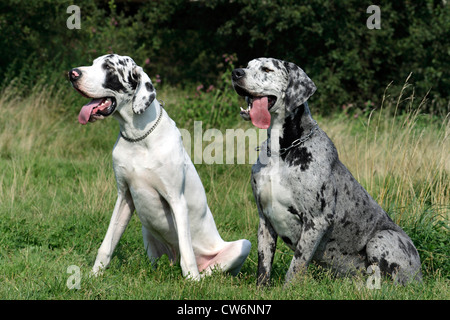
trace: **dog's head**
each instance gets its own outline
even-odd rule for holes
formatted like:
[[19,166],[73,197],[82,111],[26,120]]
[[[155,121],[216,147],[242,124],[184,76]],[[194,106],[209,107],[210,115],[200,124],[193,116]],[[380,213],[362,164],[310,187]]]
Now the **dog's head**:
[[75,68],[69,71],[69,79],[75,89],[85,97],[92,99],[90,102],[83,106],[79,114],[79,123],[84,124],[105,118],[131,102],[133,112],[139,114],[145,111],[151,104],[156,97],[156,92],[150,79],[141,67],[137,66],[131,58],[114,54],[108,54],[100,57],[94,60],[92,66],[88,66]]
[[239,68],[232,71],[232,83],[234,88],[237,93],[245,98],[249,107],[245,110],[241,108],[241,116],[246,120],[251,120],[254,125],[265,130],[270,126],[271,118],[271,113],[276,113],[281,110],[286,110],[286,114],[292,113],[298,107],[305,103],[310,96],[315,92],[316,86],[303,70],[293,63],[271,58],[260,58],[249,61],[247,68]]

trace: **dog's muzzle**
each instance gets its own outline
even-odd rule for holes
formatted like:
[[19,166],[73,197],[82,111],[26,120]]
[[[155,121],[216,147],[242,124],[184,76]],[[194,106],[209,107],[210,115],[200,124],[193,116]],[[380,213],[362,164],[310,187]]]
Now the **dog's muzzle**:
[[69,80],[70,80],[74,89],[78,92],[83,96],[92,100],[81,108],[78,118],[79,123],[84,124],[88,122],[93,122],[97,120],[102,119],[110,115],[115,111],[116,105],[116,99],[113,97],[92,97],[87,94],[79,88],[78,84],[78,80],[82,77],[82,70],[75,68],[68,72]]
[[232,71],[232,80],[233,86],[237,94],[244,97],[248,105],[247,109],[241,108],[240,114],[243,119],[247,121],[251,120],[254,126],[265,129],[269,128],[271,120],[270,109],[273,107],[277,100],[277,96],[269,95],[253,94],[245,89],[245,85],[243,84],[243,80],[246,74],[244,69],[239,68]]

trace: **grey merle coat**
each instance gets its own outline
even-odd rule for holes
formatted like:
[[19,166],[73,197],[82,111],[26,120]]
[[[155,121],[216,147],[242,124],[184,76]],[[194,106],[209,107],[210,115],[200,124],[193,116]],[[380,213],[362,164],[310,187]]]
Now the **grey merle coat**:
[[251,120],[255,126],[268,130],[268,140],[263,144],[257,163],[252,166],[252,187],[260,218],[258,233],[258,284],[268,284],[278,236],[293,250],[294,254],[286,276],[286,282],[292,280],[296,274],[304,270],[312,260],[321,265],[329,267],[337,273],[344,275],[354,274],[359,270],[365,271],[370,265],[376,265],[383,274],[392,276],[396,282],[404,284],[413,280],[421,280],[420,259],[413,242],[403,230],[391,220],[387,214],[358,182],[340,161],[334,144],[313,119],[306,100],[317,90],[313,82],[296,64],[271,58],[261,58],[250,61],[247,68],[235,69],[232,74],[233,86],[238,94],[245,97],[248,104],[248,109],[241,109],[241,116],[246,120]]

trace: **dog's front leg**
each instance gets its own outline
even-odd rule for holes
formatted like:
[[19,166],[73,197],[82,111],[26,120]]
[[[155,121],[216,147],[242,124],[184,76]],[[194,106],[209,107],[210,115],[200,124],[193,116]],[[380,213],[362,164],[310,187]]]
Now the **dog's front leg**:
[[275,252],[277,240],[277,235],[271,224],[260,210],[258,205],[259,216],[260,216],[258,231],[258,266],[257,285],[261,285],[265,286],[270,284],[270,276]]
[[102,273],[103,270],[109,265],[113,252],[128,224],[134,210],[134,205],[129,192],[125,194],[119,193],[107,232],[103,241],[100,247],[91,273],[96,276]]
[[171,207],[174,217],[176,228],[178,236],[178,240],[180,255],[180,263],[182,270],[183,276],[184,276],[190,279],[199,280],[200,278],[195,256],[192,245],[190,230],[189,217],[186,200],[182,194],[178,199],[173,199],[170,203]]

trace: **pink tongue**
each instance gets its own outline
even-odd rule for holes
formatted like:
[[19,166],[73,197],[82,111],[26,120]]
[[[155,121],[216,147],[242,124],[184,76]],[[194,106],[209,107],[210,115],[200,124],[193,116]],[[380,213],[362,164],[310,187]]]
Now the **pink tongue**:
[[260,98],[254,98],[253,100],[252,107],[250,111],[250,117],[253,124],[254,125],[258,127],[258,128],[265,129],[269,128],[271,119],[271,116],[268,110],[268,98],[266,97],[262,97]]
[[87,104],[83,106],[79,114],[78,119],[79,123],[83,124],[83,125],[87,123],[89,120],[93,109],[99,105],[104,100],[102,99],[93,99]]

